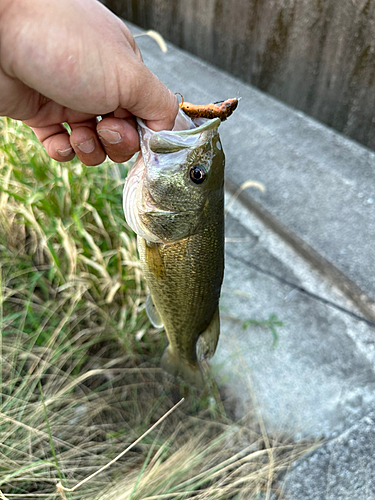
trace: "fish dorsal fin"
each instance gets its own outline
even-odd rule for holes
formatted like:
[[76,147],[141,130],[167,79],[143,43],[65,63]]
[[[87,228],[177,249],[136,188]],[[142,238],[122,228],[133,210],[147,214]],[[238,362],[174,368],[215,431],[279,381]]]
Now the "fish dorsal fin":
[[145,306],[147,315],[152,325],[156,328],[161,328],[163,327],[163,323],[159,315],[153,302],[150,294],[148,294],[146,299],[146,303]]
[[220,320],[219,309],[217,308],[208,327],[199,337],[196,345],[196,349],[198,360],[208,359],[212,357],[215,353],[219,337],[220,331]]

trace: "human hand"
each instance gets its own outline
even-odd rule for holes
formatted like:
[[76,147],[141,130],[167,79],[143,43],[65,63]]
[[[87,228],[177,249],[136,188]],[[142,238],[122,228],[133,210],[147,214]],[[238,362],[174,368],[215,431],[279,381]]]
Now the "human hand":
[[[96,0],[65,0],[61,1],[37,0],[0,0],[0,115],[7,116],[20,120],[32,128],[51,158],[61,162],[70,161],[76,154],[85,165],[96,165],[104,161],[107,154],[114,162],[126,162],[140,147],[134,116],[141,117],[152,130],[172,129],[178,109],[177,99],[143,63],[138,47],[124,23]],[[71,131],[70,137],[64,126],[64,122],[69,124]],[[103,116],[102,120],[97,124],[96,116]]]

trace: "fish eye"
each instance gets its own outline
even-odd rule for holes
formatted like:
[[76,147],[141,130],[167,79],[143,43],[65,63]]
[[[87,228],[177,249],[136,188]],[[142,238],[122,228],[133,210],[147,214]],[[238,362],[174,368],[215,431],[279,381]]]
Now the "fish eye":
[[190,179],[196,184],[202,184],[205,180],[207,176],[207,175],[206,171],[204,167],[200,165],[195,165],[197,166],[193,166],[190,170]]

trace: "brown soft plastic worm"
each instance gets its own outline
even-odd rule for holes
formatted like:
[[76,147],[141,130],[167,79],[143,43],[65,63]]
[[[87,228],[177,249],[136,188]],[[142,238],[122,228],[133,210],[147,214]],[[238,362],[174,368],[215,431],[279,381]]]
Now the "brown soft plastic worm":
[[227,119],[234,111],[237,107],[239,99],[235,98],[228,99],[224,101],[216,103],[212,103],[204,105],[196,105],[188,102],[184,102],[182,95],[178,94],[182,97],[182,101],[179,105],[182,110],[191,118],[207,118],[211,119],[219,117],[223,121]]

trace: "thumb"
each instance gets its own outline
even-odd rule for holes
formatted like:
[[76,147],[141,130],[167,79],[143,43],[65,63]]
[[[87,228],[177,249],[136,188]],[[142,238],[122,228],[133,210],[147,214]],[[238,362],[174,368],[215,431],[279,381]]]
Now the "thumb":
[[130,111],[133,115],[143,119],[148,127],[155,131],[166,130],[172,130],[175,119],[179,109],[178,100],[176,96],[139,60],[136,70],[133,73],[135,82],[131,86],[131,95],[127,94],[127,102],[121,103],[121,106]]

